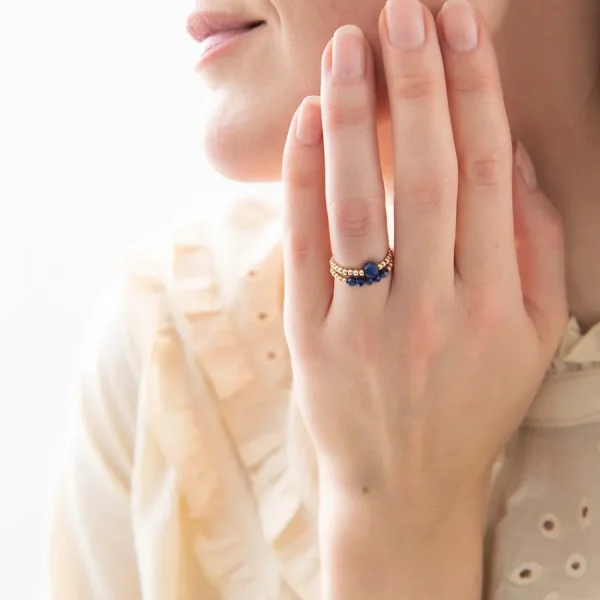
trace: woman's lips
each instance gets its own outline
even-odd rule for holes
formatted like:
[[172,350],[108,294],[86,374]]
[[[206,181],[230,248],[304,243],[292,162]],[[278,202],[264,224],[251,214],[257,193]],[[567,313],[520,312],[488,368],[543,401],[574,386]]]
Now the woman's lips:
[[249,28],[263,22],[258,19],[246,16],[227,13],[222,13],[210,11],[196,10],[189,15],[187,21],[187,31],[192,38],[201,43],[207,37],[220,32]]
[[227,49],[231,48],[235,43],[248,35],[255,30],[261,28],[264,22],[261,22],[230,30],[216,32],[205,37],[200,43],[200,58],[196,65],[196,70],[200,69],[208,60],[221,54]]

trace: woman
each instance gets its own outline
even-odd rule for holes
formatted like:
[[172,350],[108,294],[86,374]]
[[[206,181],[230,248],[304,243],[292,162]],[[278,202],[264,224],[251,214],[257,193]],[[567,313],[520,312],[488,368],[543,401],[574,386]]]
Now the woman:
[[[188,220],[164,240],[135,255],[82,380],[71,459],[60,485],[54,516],[50,568],[53,599],[119,600],[374,599],[402,598],[568,600],[600,597],[600,256],[600,105],[597,92],[600,57],[600,2],[592,0],[432,0],[318,0],[202,4],[197,8],[227,11],[260,25],[201,61],[199,70],[217,94],[205,143],[210,160],[230,178],[252,181],[282,178],[283,199],[278,203],[249,197],[236,200],[215,221]],[[190,18],[190,34],[202,37],[202,19]]]

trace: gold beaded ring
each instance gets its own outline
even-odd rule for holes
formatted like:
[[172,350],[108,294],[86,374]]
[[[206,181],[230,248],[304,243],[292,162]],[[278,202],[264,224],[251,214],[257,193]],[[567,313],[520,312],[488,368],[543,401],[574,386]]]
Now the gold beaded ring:
[[388,276],[393,267],[394,259],[394,252],[390,246],[386,255],[382,261],[378,263],[370,262],[365,263],[363,267],[358,269],[343,267],[337,263],[333,257],[330,258],[330,274],[337,280],[350,286],[356,286],[361,287],[364,285],[371,285]]

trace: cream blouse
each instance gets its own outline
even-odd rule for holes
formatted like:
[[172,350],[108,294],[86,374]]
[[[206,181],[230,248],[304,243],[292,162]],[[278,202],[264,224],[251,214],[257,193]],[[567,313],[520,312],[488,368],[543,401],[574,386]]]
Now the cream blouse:
[[[282,326],[283,293],[280,202],[247,195],[229,204],[216,219],[189,218],[133,253],[103,321],[84,356],[68,461],[57,487],[48,552],[48,598],[60,600],[315,600],[319,598],[319,557],[314,513],[309,510],[292,478],[286,440],[292,374]],[[485,558],[485,600],[591,600],[600,598],[600,322],[584,336],[572,317],[547,376],[523,424],[496,465],[489,505]]]

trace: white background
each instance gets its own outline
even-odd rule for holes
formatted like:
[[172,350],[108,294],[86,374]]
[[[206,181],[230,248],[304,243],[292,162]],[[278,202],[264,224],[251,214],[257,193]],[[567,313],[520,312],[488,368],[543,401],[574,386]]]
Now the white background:
[[38,598],[40,591],[42,548],[48,492],[63,440],[68,396],[83,330],[96,300],[117,274],[121,260],[132,241],[159,226],[167,216],[208,196],[214,203],[219,185],[229,185],[211,172],[201,156],[201,115],[204,91],[193,69],[199,46],[185,31],[185,19],[193,8],[193,0],[104,0],[95,3],[84,0],[1,0],[0,13],[0,598],[14,600]]

